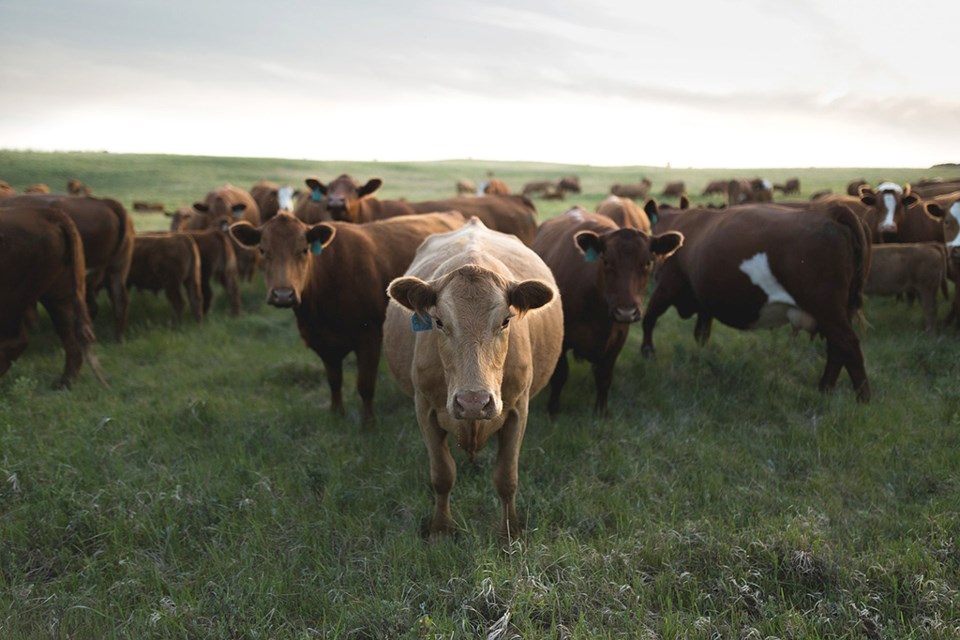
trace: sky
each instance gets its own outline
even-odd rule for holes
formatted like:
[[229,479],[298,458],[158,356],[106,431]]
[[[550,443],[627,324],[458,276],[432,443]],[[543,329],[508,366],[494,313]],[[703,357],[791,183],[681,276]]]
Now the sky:
[[640,0],[393,0],[269,0],[0,0],[0,148],[346,160],[416,161],[461,158],[540,161],[575,164],[745,168],[784,167],[923,167],[960,160],[960,84],[956,71],[960,48],[960,1],[946,0],[907,3],[884,0],[672,0],[653,3]]

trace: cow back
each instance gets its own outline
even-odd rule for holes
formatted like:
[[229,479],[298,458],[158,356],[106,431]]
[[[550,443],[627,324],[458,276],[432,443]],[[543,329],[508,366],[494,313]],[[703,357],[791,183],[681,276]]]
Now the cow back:
[[413,210],[418,213],[454,210],[461,212],[467,218],[477,216],[487,228],[516,236],[527,246],[531,245],[536,235],[537,223],[537,210],[532,201],[524,196],[509,195],[505,196],[461,197],[440,200],[410,203]]

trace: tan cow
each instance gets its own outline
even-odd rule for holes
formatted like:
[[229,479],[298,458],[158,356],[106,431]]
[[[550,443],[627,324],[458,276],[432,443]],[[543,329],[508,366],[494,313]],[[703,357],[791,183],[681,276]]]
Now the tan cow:
[[641,209],[632,199],[611,195],[597,206],[597,213],[614,221],[618,227],[636,229],[649,235],[651,231],[651,223],[645,211]]
[[186,291],[188,301],[194,319],[199,323],[203,318],[203,300],[201,290],[201,260],[197,246],[190,235],[182,233],[162,233],[158,234],[140,234],[136,236],[133,257],[126,283],[128,288],[134,288],[156,292],[163,290],[174,312],[174,319],[177,324],[181,323],[184,304],[181,287]]
[[456,194],[459,196],[477,195],[477,186],[473,181],[466,179],[459,179],[456,184]]
[[59,387],[67,389],[80,370],[82,362],[86,362],[98,380],[105,384],[92,348],[95,339],[85,300],[85,262],[81,238],[71,218],[58,209],[21,206],[3,210],[0,214],[0,341],[0,376],[5,375],[12,363],[28,348],[27,319],[33,313],[38,302],[45,307],[63,344],[66,356],[64,371],[58,382]]
[[[227,233],[230,224],[242,220],[255,226],[261,223],[259,207],[248,191],[228,184],[207,193],[204,202],[197,202],[193,204],[194,214],[186,220],[183,230],[199,230],[211,228]],[[256,271],[259,259],[258,253],[238,245],[236,251],[238,270],[241,279],[251,282]]]
[[926,332],[933,332],[936,326],[938,292],[947,274],[947,253],[943,244],[934,242],[922,243],[898,243],[873,245],[870,268],[864,287],[864,293],[869,295],[890,296],[904,294],[916,294],[920,299],[923,312]]
[[484,195],[509,195],[511,191],[507,184],[504,181],[491,177],[484,186],[483,191]]
[[414,398],[419,426],[428,451],[436,505],[430,526],[431,535],[450,533],[454,529],[449,500],[456,476],[456,467],[446,440],[451,434],[472,461],[491,435],[496,434],[499,445],[492,479],[502,504],[501,538],[508,541],[519,533],[519,523],[515,506],[519,453],[527,423],[530,399],[547,384],[559,357],[563,338],[563,316],[553,275],[541,259],[515,237],[487,229],[476,217],[457,231],[436,235],[423,243],[405,276],[392,281],[387,291],[396,304],[390,304],[384,328],[387,359],[391,372],[402,389]]
[[51,192],[49,186],[44,183],[36,183],[31,185],[24,190],[24,193],[32,193],[47,194]]
[[15,189],[9,185],[6,181],[0,179],[0,197],[5,197],[13,195],[17,193]]

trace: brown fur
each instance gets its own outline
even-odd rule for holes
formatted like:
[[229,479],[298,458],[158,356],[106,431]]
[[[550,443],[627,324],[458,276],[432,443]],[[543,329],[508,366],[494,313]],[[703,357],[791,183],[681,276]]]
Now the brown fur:
[[645,176],[640,183],[626,184],[613,184],[610,189],[610,194],[624,198],[630,198],[635,200],[642,199],[646,199],[652,184]]
[[947,254],[943,243],[923,242],[921,243],[900,243],[875,245],[872,250],[871,266],[864,288],[864,294],[887,296],[905,294],[915,294],[919,296],[924,316],[925,330],[932,333],[936,328],[938,291],[947,274]]
[[646,212],[639,207],[632,199],[615,196],[610,196],[599,204],[597,208],[597,213],[611,219],[619,227],[636,229],[647,234],[651,233],[651,224]]
[[487,228],[518,236],[528,247],[533,242],[537,227],[537,211],[533,202],[524,196],[514,195],[505,196],[463,197],[410,203],[416,213],[455,210],[460,212],[467,218],[478,217]]
[[[189,216],[182,230],[199,230],[211,228],[227,233],[229,225],[241,219],[255,226],[261,223],[259,207],[252,197],[247,191],[228,184],[208,193],[203,202],[193,203],[194,215]],[[242,280],[251,281],[256,273],[259,257],[257,252],[237,245],[235,249],[239,275]]]
[[511,191],[508,185],[500,179],[490,178],[484,187],[483,191],[485,195],[497,195],[501,196],[505,195],[509,195]]
[[191,236],[181,233],[165,233],[163,234],[141,234],[136,237],[132,262],[127,281],[128,288],[134,288],[156,292],[163,290],[174,312],[174,318],[177,324],[181,322],[184,305],[184,301],[180,291],[182,286],[186,293],[193,317],[199,323],[203,318],[203,299],[201,291],[201,260],[197,246]]
[[237,316],[241,311],[241,301],[239,289],[239,279],[235,248],[236,244],[228,235],[213,229],[184,232],[192,237],[200,254],[201,264],[200,280],[204,315],[209,314],[213,297],[213,291],[210,283],[211,278],[220,284],[226,294],[232,315]]
[[323,194],[325,210],[335,220],[357,223],[363,223],[415,213],[409,204],[400,200],[380,200],[372,196],[382,185],[381,178],[373,178],[363,185],[349,175],[342,174],[327,185],[314,178],[309,178],[305,181],[312,192],[317,191]]

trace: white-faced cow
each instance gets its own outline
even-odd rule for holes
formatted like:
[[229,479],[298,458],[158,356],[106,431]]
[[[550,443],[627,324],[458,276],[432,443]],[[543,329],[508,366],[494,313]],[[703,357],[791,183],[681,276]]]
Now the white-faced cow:
[[403,390],[414,397],[418,423],[428,451],[435,504],[429,532],[434,535],[452,532],[455,527],[450,508],[450,494],[456,480],[456,467],[446,440],[450,434],[472,460],[492,435],[498,436],[498,451],[492,479],[502,504],[501,538],[508,541],[520,531],[515,501],[518,484],[518,459],[528,417],[530,399],[547,384],[561,350],[563,325],[562,310],[553,276],[540,257],[514,237],[487,229],[476,217],[459,230],[431,237],[421,246],[406,275],[391,282],[388,291],[395,304],[390,304],[384,329],[389,368]]

